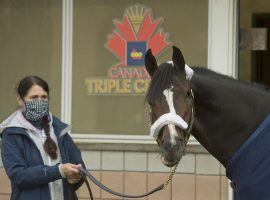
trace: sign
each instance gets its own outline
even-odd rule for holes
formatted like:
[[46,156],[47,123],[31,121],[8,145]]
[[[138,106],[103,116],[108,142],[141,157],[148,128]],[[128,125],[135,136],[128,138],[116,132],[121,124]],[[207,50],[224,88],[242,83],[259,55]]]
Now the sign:
[[107,37],[107,41],[105,44],[105,48],[118,58],[119,62],[114,64],[108,68],[107,78],[101,78],[97,77],[91,78],[87,78],[85,81],[88,95],[144,95],[149,87],[150,77],[144,66],[144,57],[147,50],[151,48],[153,54],[156,58],[163,53],[171,44],[168,33],[163,33],[161,26],[164,19],[160,18],[153,20],[152,10],[144,5],[137,4],[127,8],[124,13],[122,20],[113,19],[113,21],[115,28]]
[[259,51],[267,50],[267,28],[250,28],[248,29],[240,29],[240,36],[239,49],[242,50],[248,50]]

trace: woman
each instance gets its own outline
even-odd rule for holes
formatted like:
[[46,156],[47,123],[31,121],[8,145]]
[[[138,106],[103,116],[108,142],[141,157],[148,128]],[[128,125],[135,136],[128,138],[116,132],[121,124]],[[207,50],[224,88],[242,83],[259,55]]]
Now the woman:
[[49,113],[49,88],[47,82],[36,76],[27,76],[20,81],[17,90],[17,98],[20,108],[0,125],[0,131],[2,139],[1,152],[2,161],[7,174],[10,179],[12,188],[11,200],[62,200],[77,199],[76,195],[74,191],[82,185],[83,180],[79,173],[79,169],[83,163],[80,152],[69,135],[70,127]]

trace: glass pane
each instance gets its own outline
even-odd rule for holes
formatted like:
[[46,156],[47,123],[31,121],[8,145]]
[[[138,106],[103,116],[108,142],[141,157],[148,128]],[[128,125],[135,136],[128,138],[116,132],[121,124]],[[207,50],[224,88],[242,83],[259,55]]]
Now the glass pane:
[[73,132],[80,133],[111,134],[148,134],[148,109],[144,103],[145,93],[149,82],[149,78],[144,69],[144,53],[149,46],[152,50],[159,62],[171,60],[171,44],[175,45],[181,48],[188,64],[193,65],[206,66],[207,62],[208,10],[208,1],[187,0],[149,1],[144,5],[145,1],[136,1],[137,4],[130,0],[101,1],[82,0],[74,2],[74,19],[73,94],[72,118]]
[[18,1],[2,1],[0,5],[0,42],[1,46],[0,51],[0,91],[1,95],[0,114],[0,121],[1,121],[13,112],[17,108],[15,88],[19,80],[25,76],[33,74],[42,77],[49,83],[51,91],[50,97],[51,99],[51,109],[54,114],[59,115],[60,113],[61,75],[61,8],[62,10],[61,0],[22,0]]
[[[239,79],[246,81],[258,82],[266,85],[270,87],[270,67],[269,69],[270,61],[270,22],[270,5],[269,1],[263,0],[246,0],[244,1],[240,1],[240,17],[239,21],[240,27],[240,39],[239,62]],[[244,39],[247,34],[253,40],[246,41]]]

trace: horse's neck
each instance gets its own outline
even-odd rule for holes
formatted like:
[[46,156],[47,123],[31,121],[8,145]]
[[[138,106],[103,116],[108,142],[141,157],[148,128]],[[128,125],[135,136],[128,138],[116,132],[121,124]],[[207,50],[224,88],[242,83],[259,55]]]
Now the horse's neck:
[[191,81],[195,96],[195,121],[192,132],[195,138],[214,156],[226,167],[228,161],[234,153],[240,146],[244,142],[263,120],[270,111],[270,95],[264,92],[248,86],[244,86],[232,80],[224,79],[218,76],[202,74],[195,70],[195,74]]

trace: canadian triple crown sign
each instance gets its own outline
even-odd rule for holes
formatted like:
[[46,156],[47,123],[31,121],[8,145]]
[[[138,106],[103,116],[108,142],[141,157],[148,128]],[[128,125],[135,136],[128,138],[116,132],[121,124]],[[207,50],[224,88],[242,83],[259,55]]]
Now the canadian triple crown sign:
[[136,4],[127,8],[124,13],[122,21],[115,19],[113,21],[115,28],[107,37],[107,41],[105,44],[105,48],[115,55],[119,60],[119,62],[112,65],[108,70],[107,77],[103,78],[87,78],[85,81],[88,95],[141,95],[146,93],[150,80],[150,78],[144,66],[144,57],[147,50],[151,48],[153,55],[157,57],[163,53],[171,44],[168,33],[163,33],[161,26],[163,19],[160,18],[153,20],[152,10],[149,8],[143,5]]

